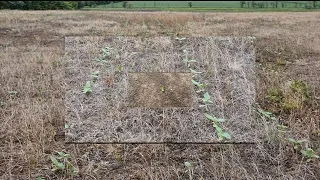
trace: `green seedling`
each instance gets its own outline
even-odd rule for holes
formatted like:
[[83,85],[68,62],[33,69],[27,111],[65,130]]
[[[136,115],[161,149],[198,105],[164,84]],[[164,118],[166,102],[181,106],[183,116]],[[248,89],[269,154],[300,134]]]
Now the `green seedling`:
[[50,156],[50,158],[52,162],[52,171],[54,172],[59,171],[63,171],[67,174],[74,175],[75,173],[75,169],[71,162],[69,161],[70,155],[71,154],[67,154],[62,151],[61,152],[57,152],[59,156]]
[[223,132],[222,128],[217,125],[218,124],[213,124],[213,126],[216,130],[218,135],[218,140],[221,141],[225,139],[223,138],[231,139],[230,133],[229,135],[227,132]]
[[225,122],[225,119],[217,118],[213,116],[206,113],[204,113],[204,116],[208,119],[212,121],[213,127],[216,129],[217,133],[219,142],[220,141],[224,140],[225,138],[230,139],[231,139],[230,133],[229,135],[228,133],[223,131],[221,127],[219,127],[218,123],[221,122]]
[[191,80],[193,84],[199,87],[201,89],[195,92],[197,92],[198,93],[203,91],[203,89],[208,85],[206,84],[200,83],[194,80]]
[[294,147],[294,149],[298,149],[298,148],[302,146],[300,145],[304,142],[308,142],[307,141],[306,139],[300,140],[296,140],[292,138],[287,138],[288,141],[292,143],[293,143]]
[[190,166],[192,166],[190,162],[186,162],[184,163],[185,167],[190,168],[192,167]]
[[276,117],[271,113],[263,110],[259,108],[258,111],[260,113],[264,116],[271,120],[275,121],[276,119]]
[[102,56],[99,58],[95,58],[95,61],[100,62],[107,63],[106,59],[107,60],[110,56],[111,54],[111,50],[114,48],[106,47],[101,49],[102,53]]
[[64,128],[67,129],[69,128],[69,125],[66,123],[65,122]]
[[94,71],[96,72],[92,72],[91,75],[92,76],[94,81],[98,79],[99,73],[99,71]]
[[162,92],[165,92],[165,87],[163,86],[161,86],[160,89]]
[[315,153],[313,149],[309,148],[305,149],[307,150],[302,150],[300,151],[302,154],[308,158],[307,161],[308,162],[312,160],[314,158],[319,159],[320,157],[316,154]]
[[206,113],[204,113],[204,116],[208,119],[215,123],[221,122],[225,122],[225,119],[217,118]]
[[64,163],[59,162],[54,156],[50,156],[51,162],[52,160],[53,166],[52,171],[54,171],[54,172],[58,170],[64,170],[65,168],[65,167]]
[[204,96],[202,100],[205,104],[212,103],[214,103],[210,100],[210,96],[207,91],[204,95]]
[[88,80],[84,87],[82,92],[86,94],[93,92],[92,91],[91,86],[91,82],[89,81]]
[[37,180],[46,180],[41,177],[37,177]]

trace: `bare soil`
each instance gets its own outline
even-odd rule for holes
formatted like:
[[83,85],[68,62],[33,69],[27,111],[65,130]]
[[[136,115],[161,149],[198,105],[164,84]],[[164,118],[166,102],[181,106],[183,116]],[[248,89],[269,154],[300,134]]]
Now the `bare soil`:
[[151,107],[155,108],[164,107],[190,107],[192,104],[192,95],[195,93],[192,93],[193,89],[191,81],[192,80],[191,73],[129,73],[129,95],[128,99],[130,107]]

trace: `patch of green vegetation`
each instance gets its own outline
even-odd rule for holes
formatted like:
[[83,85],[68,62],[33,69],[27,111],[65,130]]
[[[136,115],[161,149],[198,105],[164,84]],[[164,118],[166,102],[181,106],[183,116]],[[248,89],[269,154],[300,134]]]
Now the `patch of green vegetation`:
[[278,103],[282,102],[283,98],[284,98],[283,95],[283,91],[282,93],[281,89],[276,88],[272,87],[274,88],[269,89],[266,96],[265,96],[267,100],[273,103]]
[[56,173],[63,173],[65,175],[72,176],[76,174],[76,173],[75,169],[73,165],[70,161],[70,154],[67,154],[62,151],[61,152],[57,152],[58,154],[58,156],[51,155],[50,158],[52,162],[52,171]]
[[306,139],[299,140],[296,140],[292,138],[288,138],[286,139],[294,145],[294,149],[298,149],[298,148],[302,146],[300,145],[304,142],[308,142],[307,141]]
[[160,89],[162,92],[165,92],[165,87],[163,86],[161,86]]
[[84,94],[88,94],[92,92],[91,85],[91,81],[87,81],[82,91]]
[[213,126],[216,130],[218,135],[218,140],[221,141],[225,139],[225,138],[230,139],[231,139],[231,137],[229,133],[223,131],[221,127],[220,127],[218,123],[220,122],[224,122],[225,120],[226,119],[217,118],[214,116],[210,115],[206,113],[204,113],[204,116],[208,119],[212,121]]
[[291,87],[291,89],[294,93],[298,93],[301,97],[302,96],[306,98],[309,98],[310,96],[308,88],[307,83],[303,81],[299,81],[295,80],[292,83],[290,89]]
[[269,119],[273,121],[277,120],[276,119],[275,115],[273,113],[265,111],[265,110],[259,108],[258,111],[260,114]]
[[287,84],[287,88],[283,89],[278,88],[274,87],[269,89],[265,97],[268,101],[272,103],[276,106],[278,107],[282,110],[287,112],[301,107],[302,106],[310,99],[310,92],[306,82],[305,81],[293,80],[288,86]]
[[317,153],[316,155],[313,149],[309,148],[305,149],[307,150],[302,150],[300,151],[302,154],[303,155],[306,157],[307,157],[307,162],[311,161],[313,159],[319,159],[320,157],[319,155],[318,157]]

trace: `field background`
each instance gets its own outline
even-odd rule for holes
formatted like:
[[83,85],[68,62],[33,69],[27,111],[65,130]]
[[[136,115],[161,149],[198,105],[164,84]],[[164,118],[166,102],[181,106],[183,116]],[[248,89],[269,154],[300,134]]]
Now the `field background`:
[[[191,178],[196,179],[298,179],[315,180],[320,178],[320,160],[307,161],[286,139],[296,134],[299,139],[307,139],[302,148],[311,147],[319,156],[320,148],[319,106],[320,102],[319,64],[320,60],[320,14],[316,12],[294,13],[234,13],[134,12],[72,11],[0,11],[0,51],[1,55],[0,66],[0,122],[0,179],[35,179],[40,176],[46,179],[187,179]],[[275,113],[278,120],[273,121],[261,116],[263,120],[261,124],[266,131],[261,143],[250,145],[152,144],[77,144],[64,144],[64,118],[66,113],[64,106],[64,36],[103,36],[172,36],[176,37],[203,36],[256,36],[255,42],[258,68],[257,101],[262,109]],[[57,151],[63,151],[71,155],[70,162],[78,172],[73,176],[68,172],[51,172],[52,164],[49,155],[57,155]],[[279,130],[279,125],[284,125],[288,127],[285,132]],[[183,163],[187,161],[193,165],[188,170]]]

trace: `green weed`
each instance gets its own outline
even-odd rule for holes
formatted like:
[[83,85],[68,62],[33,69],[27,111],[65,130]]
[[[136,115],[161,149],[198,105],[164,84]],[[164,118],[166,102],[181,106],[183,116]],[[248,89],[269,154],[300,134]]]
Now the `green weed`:
[[72,175],[72,176],[76,174],[75,168],[69,160],[70,158],[70,154],[67,154],[62,151],[61,152],[57,152],[59,156],[50,156],[50,158],[52,162],[52,171],[55,172],[64,172],[65,175]]
[[165,92],[165,87],[163,86],[161,86],[160,89],[162,92]]
[[204,116],[208,119],[212,121],[213,125],[213,127],[216,129],[217,133],[219,142],[220,141],[224,140],[225,138],[230,139],[231,139],[231,137],[229,133],[223,131],[221,127],[218,124],[218,123],[223,122],[225,122],[225,119],[217,118],[206,113],[204,113]]
[[275,121],[276,119],[276,118],[273,113],[265,111],[259,108],[258,111],[258,112],[264,116],[265,117],[271,120]]
[[209,99],[211,98],[208,92],[206,92],[203,97],[202,100],[205,104],[214,103]]
[[87,94],[92,92],[91,85],[91,81],[87,81],[87,82],[84,87],[82,91],[83,93]]
[[307,141],[306,139],[300,140],[296,140],[292,138],[288,138],[286,139],[294,145],[294,149],[298,149],[298,148],[302,146],[300,145],[304,142],[308,142]]
[[315,159],[319,159],[320,157],[316,154],[315,153],[313,149],[309,148],[305,149],[307,150],[302,150],[299,152],[303,153],[301,154],[307,157],[308,158],[307,161],[308,162],[315,158]]

